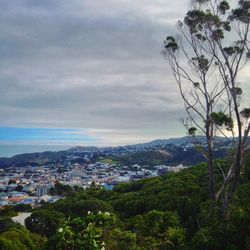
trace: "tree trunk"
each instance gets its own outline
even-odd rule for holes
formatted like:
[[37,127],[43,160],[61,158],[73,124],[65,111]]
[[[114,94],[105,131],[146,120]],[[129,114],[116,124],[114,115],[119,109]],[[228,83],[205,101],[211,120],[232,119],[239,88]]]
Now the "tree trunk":
[[209,135],[207,139],[208,143],[208,156],[207,160],[208,164],[208,169],[209,187],[209,193],[210,199],[211,201],[215,201],[215,191],[214,174],[214,166],[213,157],[212,140],[210,136]]

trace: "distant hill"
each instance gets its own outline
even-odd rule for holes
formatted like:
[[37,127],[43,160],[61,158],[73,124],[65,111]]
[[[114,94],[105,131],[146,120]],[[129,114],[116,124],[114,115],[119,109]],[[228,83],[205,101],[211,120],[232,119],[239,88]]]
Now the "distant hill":
[[[8,158],[4,157],[0,158],[0,167],[21,166],[31,165],[32,166],[63,162],[68,159],[70,159],[74,162],[82,163],[86,162],[86,155],[91,155],[91,160],[98,160],[99,157],[111,156],[123,164],[164,164],[195,164],[203,160],[202,156],[194,148],[186,149],[182,149],[187,145],[198,141],[202,143],[206,141],[204,136],[198,136],[194,142],[194,137],[186,136],[179,138],[161,139],[152,141],[147,143],[115,147],[97,148],[99,147],[83,147],[81,146],[73,147],[67,150],[59,151],[48,151],[40,153],[29,153],[17,155]],[[216,143],[221,147],[231,144],[228,140],[224,138],[218,137]],[[225,155],[225,150],[220,150],[216,153],[220,156]]]
[[67,150],[67,152],[84,152],[89,151],[91,152],[96,151],[100,148],[96,147],[92,146],[93,147],[78,146],[74,147],[73,147]]
[[[186,137],[175,138],[165,139],[161,139],[155,140],[147,143],[137,144],[133,146],[142,147],[147,147],[161,145],[174,144],[172,145],[178,146],[189,143],[198,143],[196,142],[205,143],[206,141],[206,140],[205,136],[196,136],[195,139],[191,136],[184,136]],[[217,143],[227,142],[229,140],[223,137],[217,137],[216,140]]]
[[[172,148],[164,147],[163,150],[146,150],[139,152],[129,154],[125,155],[121,155],[108,157],[110,159],[121,164],[121,165],[125,165],[130,166],[134,164],[138,164],[142,166],[151,166],[162,165],[175,166],[181,164],[186,166],[190,166],[195,165],[201,162],[205,161],[205,159],[201,153],[197,151],[194,147],[192,147],[185,149],[182,147],[177,146]],[[215,152],[215,158],[220,158],[224,157],[227,153],[227,149],[220,149]]]
[[134,164],[138,164],[142,166],[145,165],[151,166],[160,165],[166,164],[167,162],[171,162],[173,158],[172,154],[164,150],[149,150],[147,151],[143,151],[125,155],[111,157],[111,159],[115,161],[115,162],[119,162],[122,165],[126,165],[130,166]]
[[[194,141],[193,137],[187,136],[179,138],[162,139],[158,139],[147,143],[137,144],[134,146],[143,147],[147,147],[159,145],[164,145],[168,144],[181,145],[181,144],[194,142]],[[199,141],[202,141],[206,138],[202,137],[199,137]]]
[[55,152],[49,151],[45,151],[47,152],[37,153],[29,153],[17,155],[8,158],[6,157],[1,157],[0,160],[0,167],[18,166],[29,165],[34,166],[38,165],[42,165],[52,161],[55,162],[61,159],[65,156],[65,152],[67,151],[59,151]]

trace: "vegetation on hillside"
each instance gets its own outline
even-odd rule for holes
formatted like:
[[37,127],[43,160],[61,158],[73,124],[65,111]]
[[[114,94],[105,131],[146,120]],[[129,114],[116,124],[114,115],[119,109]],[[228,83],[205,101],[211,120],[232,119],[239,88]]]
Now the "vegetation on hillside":
[[[53,204],[44,204],[41,208],[33,210],[32,215],[25,220],[27,229],[18,224],[12,222],[8,216],[11,208],[1,211],[0,230],[1,230],[0,243],[0,249],[108,249],[112,250],[129,249],[145,250],[176,249],[249,249],[250,243],[250,160],[247,158],[244,170],[241,175],[240,184],[230,206],[229,217],[225,220],[221,220],[219,208],[211,210],[207,177],[207,167],[205,163],[182,171],[178,173],[170,173],[163,177],[159,177],[118,185],[111,192],[94,186],[86,190],[61,186],[57,189],[53,189],[53,193],[62,192],[67,196]],[[222,182],[220,170],[216,169],[215,174],[217,183]],[[230,164],[224,159],[219,165],[226,171]]]

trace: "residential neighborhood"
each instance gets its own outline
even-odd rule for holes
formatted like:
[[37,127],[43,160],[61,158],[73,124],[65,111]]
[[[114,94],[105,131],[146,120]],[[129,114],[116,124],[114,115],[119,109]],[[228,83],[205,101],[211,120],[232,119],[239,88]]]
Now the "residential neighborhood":
[[114,164],[98,162],[89,164],[81,164],[77,163],[71,164],[69,160],[66,165],[56,164],[46,165],[35,167],[34,166],[18,167],[5,168],[0,170],[0,206],[8,205],[23,204],[38,205],[41,201],[54,202],[63,197],[54,196],[50,195],[50,189],[54,187],[57,182],[65,185],[76,186],[86,188],[93,184],[109,190],[113,188],[114,185],[156,176],[165,174],[170,171],[178,171],[181,169],[186,168],[181,165],[174,167],[164,165],[154,166],[153,169],[148,169],[135,164],[130,167],[126,166],[119,166]]

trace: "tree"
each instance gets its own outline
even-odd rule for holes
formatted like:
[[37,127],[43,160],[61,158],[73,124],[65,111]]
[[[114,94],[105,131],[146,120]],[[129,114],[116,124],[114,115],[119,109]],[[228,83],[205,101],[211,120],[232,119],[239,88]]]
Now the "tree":
[[99,250],[104,249],[105,244],[104,239],[105,234],[109,233],[116,223],[117,219],[115,215],[108,212],[101,212],[101,211],[96,214],[90,211],[85,217],[77,217],[73,219],[70,218],[62,224],[60,228],[58,228],[57,233],[52,237],[48,241],[46,249],[66,249],[75,250],[79,249],[94,250]]
[[72,217],[79,216],[86,216],[90,210],[91,211],[95,213],[99,211],[104,211],[113,212],[113,208],[106,202],[94,198],[90,199],[82,198],[78,196],[75,197],[66,199],[62,199],[55,203],[53,208],[60,212],[65,214],[67,216],[74,216]]
[[160,237],[160,235],[170,227],[178,227],[179,225],[179,220],[176,214],[172,212],[166,211],[168,212],[163,212],[155,210],[151,210],[150,212],[146,213],[143,217],[143,226],[142,230],[144,235],[149,235],[153,236]]
[[6,216],[13,217],[18,215],[17,211],[15,210],[14,206],[9,205],[5,205],[5,207],[4,205],[0,211],[0,216]]
[[[246,64],[250,55],[248,47],[249,43],[248,37],[249,33],[250,15],[250,1],[240,0],[236,8],[232,9],[227,1],[221,0],[194,0],[192,3],[192,9],[188,11],[183,21],[178,22],[179,35],[175,37],[171,36],[167,37],[164,43],[165,48],[164,53],[167,59],[179,88],[180,93],[183,100],[188,117],[184,124],[187,128],[190,135],[195,137],[197,130],[205,135],[207,147],[200,149],[207,161],[208,165],[209,191],[211,200],[216,201],[222,198],[222,209],[224,212],[237,187],[243,163],[247,140],[250,128],[250,108],[241,108],[240,103],[241,96],[243,92],[238,81],[239,73]],[[217,135],[222,135],[232,141],[234,149],[233,160],[227,172],[222,171],[223,177],[223,183],[217,189],[218,183],[215,183],[214,172],[216,165],[214,158],[214,147],[215,139]]]
[[107,236],[106,239],[106,244],[104,244],[108,247],[103,249],[121,250],[120,249],[134,250],[138,249],[136,246],[136,234],[133,233],[129,231],[122,231],[121,229],[117,228],[114,229],[109,231]]
[[0,217],[0,232],[1,234],[6,231],[7,231],[11,228],[13,227],[17,227],[20,225],[16,223],[11,219],[11,218],[7,216],[2,216],[4,217]]
[[58,184],[54,184],[56,185],[50,189],[49,193],[52,195],[65,195],[65,196],[69,195],[69,196],[73,194],[73,189],[72,187],[68,185],[64,185],[60,183],[56,183]]
[[61,223],[63,222],[64,218],[63,214],[60,213],[55,211],[43,210],[40,210],[33,212],[30,216],[25,219],[25,225],[27,229],[34,233],[41,234],[39,235],[49,237],[56,233],[56,230]]
[[19,191],[18,192],[23,190],[23,186],[21,185],[17,185],[17,188],[16,186],[15,191]]
[[14,179],[10,179],[8,183],[8,185],[15,184],[16,184],[16,180]]
[[32,250],[43,249],[45,243],[43,238],[37,235],[32,234],[22,226],[21,225],[18,227],[13,227],[6,231],[2,233],[1,232],[0,241],[0,249],[7,250]]
[[30,212],[32,210],[32,206],[29,204],[18,204],[14,206],[14,210],[18,212]]

